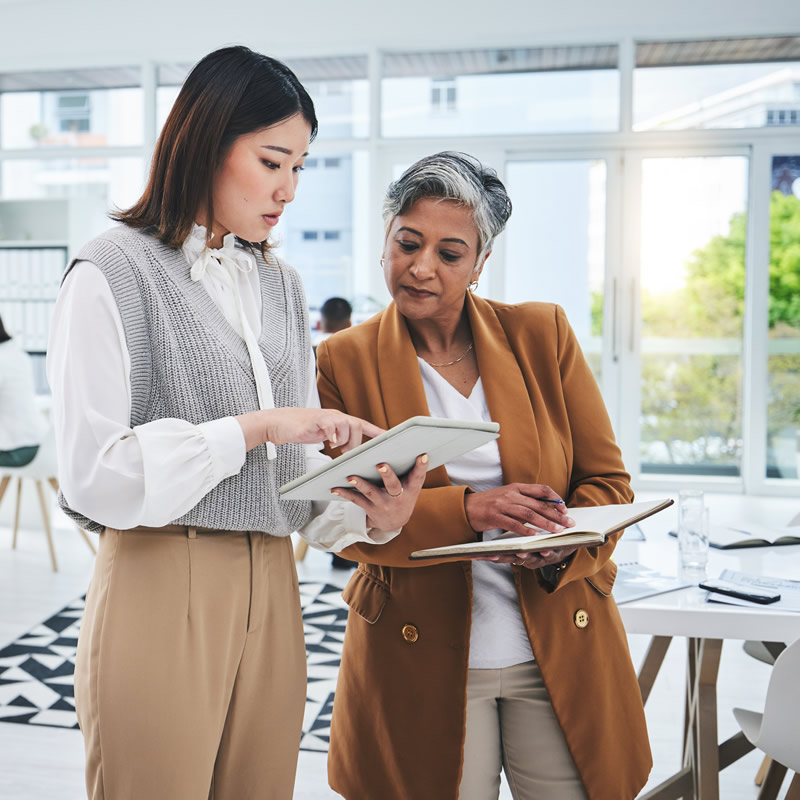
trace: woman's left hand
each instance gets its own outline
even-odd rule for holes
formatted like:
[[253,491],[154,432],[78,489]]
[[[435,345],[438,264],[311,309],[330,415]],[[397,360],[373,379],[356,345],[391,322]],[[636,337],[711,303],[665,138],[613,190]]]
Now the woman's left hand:
[[506,555],[476,556],[473,560],[484,560],[499,563],[508,563],[530,569],[537,569],[547,565],[560,564],[577,550],[578,546],[567,546],[532,552],[524,552]]
[[332,490],[332,494],[352,502],[365,510],[367,514],[367,526],[382,531],[391,531],[401,529],[410,518],[426,476],[428,460],[428,455],[419,455],[411,471],[401,480],[388,464],[382,464],[377,467],[383,482],[383,488],[355,475],[348,477],[348,482],[355,488],[351,489],[337,488]]

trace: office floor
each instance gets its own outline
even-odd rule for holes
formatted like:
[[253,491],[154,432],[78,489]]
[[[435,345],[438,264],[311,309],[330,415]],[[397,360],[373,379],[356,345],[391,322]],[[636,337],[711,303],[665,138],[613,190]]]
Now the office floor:
[[[20,531],[18,550],[11,551],[11,530],[0,525],[0,647],[10,642],[84,593],[92,567],[92,555],[63,517],[57,521],[55,537],[60,573],[51,573],[43,532],[30,529]],[[84,797],[82,735],[77,731],[0,722],[0,797],[9,800],[77,800]],[[674,641],[646,707],[655,764],[647,789],[655,785],[679,767],[682,715],[681,708],[685,643]],[[745,655],[738,642],[725,642],[719,678],[719,725],[722,737],[730,735],[738,730],[730,708],[735,705],[757,709],[762,708],[770,668]],[[338,797],[327,786],[324,754],[301,752],[299,761],[295,795],[296,800],[321,800]],[[721,797],[727,800],[755,800],[758,792],[752,781],[761,759],[755,751],[725,770],[721,777]],[[310,550],[306,560],[297,566],[301,580],[342,579],[342,573],[331,569],[329,556]],[[647,644],[647,637],[633,636],[629,637],[634,663],[639,664]],[[500,797],[506,800],[512,796],[504,784]],[[789,784],[785,781],[781,798]]]

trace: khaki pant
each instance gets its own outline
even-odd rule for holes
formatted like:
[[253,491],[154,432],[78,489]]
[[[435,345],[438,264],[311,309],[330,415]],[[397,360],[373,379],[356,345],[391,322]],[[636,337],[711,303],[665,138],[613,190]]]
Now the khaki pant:
[[163,529],[107,530],[103,531],[79,638],[75,678],[75,695],[79,722],[85,738],[87,792],[91,800],[289,800],[292,796],[305,700],[306,661],[297,579],[290,540],[257,533],[196,533],[195,529],[172,526]]
[[458,800],[493,800],[499,796],[501,767],[505,772],[514,800],[586,800],[586,795],[555,714],[536,663],[532,661],[502,669],[471,669],[468,674],[466,731],[463,771]]

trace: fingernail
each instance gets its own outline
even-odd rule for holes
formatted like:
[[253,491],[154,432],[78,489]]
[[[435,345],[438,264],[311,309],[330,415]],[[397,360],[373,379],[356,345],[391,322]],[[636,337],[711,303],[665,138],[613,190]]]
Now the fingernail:
[[348,482],[352,485],[357,485],[357,481],[354,479],[349,479]]
[[567,523],[571,524],[569,525],[574,525],[575,523],[574,519],[570,518],[572,517],[567,517]]
[[333,433],[330,438],[329,440],[331,444],[335,445],[337,442],[337,438],[336,433]]
[[388,467],[386,465],[382,465],[378,467],[378,471],[381,473],[385,473],[388,471]]
[[423,464],[427,464],[429,462],[429,458],[427,454],[423,454],[421,457],[421,460]]
[[339,492],[335,490],[331,490],[331,494],[332,494],[338,497],[342,497],[341,496]]
[[549,551],[539,551],[539,555],[546,558],[551,556],[553,552]]

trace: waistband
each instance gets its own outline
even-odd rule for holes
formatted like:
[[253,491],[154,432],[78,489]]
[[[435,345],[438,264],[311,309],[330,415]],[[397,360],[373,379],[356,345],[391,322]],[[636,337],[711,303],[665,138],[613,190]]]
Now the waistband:
[[200,527],[171,524],[159,527],[139,526],[119,531],[122,533],[149,533],[182,535],[188,538],[196,538],[198,534],[207,535],[242,535],[253,532],[249,531],[240,531],[206,528]]

